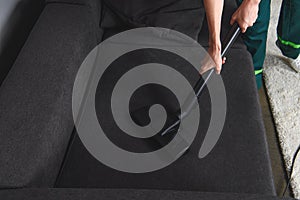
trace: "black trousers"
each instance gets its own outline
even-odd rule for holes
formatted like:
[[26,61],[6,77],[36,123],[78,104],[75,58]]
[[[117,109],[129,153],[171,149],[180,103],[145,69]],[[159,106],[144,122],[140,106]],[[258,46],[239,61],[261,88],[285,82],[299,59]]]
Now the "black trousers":
[[[205,14],[204,8],[203,4],[201,0],[135,0],[128,0],[124,1],[116,0],[104,0],[104,4],[120,18],[121,18],[125,26],[134,28],[137,27],[160,27],[167,28],[178,31],[187,35],[197,40],[200,32]],[[106,27],[103,24],[102,27]]]

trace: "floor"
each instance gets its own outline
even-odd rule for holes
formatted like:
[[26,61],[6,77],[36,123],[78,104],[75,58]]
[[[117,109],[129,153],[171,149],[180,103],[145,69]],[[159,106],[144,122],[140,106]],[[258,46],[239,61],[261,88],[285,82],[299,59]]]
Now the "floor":
[[[264,86],[258,91],[260,100],[266,132],[268,142],[271,161],[275,186],[276,190],[278,196],[282,196],[287,183],[287,174],[285,169],[283,157],[282,157],[277,135],[276,130],[271,111],[266,92]],[[275,44],[275,40],[277,39],[276,29],[280,10],[281,6],[282,0],[271,0],[271,17],[270,21],[268,37],[267,46],[267,54],[281,54]],[[290,189],[286,191],[286,196],[293,196]]]
[[[273,119],[268,100],[266,92],[264,87],[263,87],[258,91],[259,93],[260,101],[262,109],[263,118],[265,126],[270,155],[273,173],[275,188],[278,196],[282,196],[283,193],[287,183],[287,175],[286,171],[284,167],[284,162],[281,153],[279,144]],[[292,196],[292,193],[290,189],[286,192],[285,196]]]

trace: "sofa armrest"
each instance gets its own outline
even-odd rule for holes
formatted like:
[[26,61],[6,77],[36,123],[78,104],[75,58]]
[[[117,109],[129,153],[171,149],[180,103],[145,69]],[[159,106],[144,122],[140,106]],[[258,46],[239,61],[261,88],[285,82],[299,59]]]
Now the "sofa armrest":
[[33,26],[42,10],[44,6],[44,0],[11,0],[7,1],[0,1],[0,67],[0,86],[11,67],[30,32]]

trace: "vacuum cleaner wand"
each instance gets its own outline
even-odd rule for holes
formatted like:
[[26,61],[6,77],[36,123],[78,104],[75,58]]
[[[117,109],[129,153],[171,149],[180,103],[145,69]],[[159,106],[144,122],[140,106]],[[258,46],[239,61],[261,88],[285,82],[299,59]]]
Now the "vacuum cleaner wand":
[[[187,98],[187,99],[183,106],[183,109],[180,115],[177,116],[177,120],[169,126],[163,130],[161,134],[162,136],[172,131],[180,124],[181,120],[188,116],[196,104],[202,92],[210,78],[213,73],[214,73],[215,69],[213,68],[207,72],[208,74],[204,79],[200,78],[197,82],[194,87],[194,90],[196,95],[193,94],[189,95],[193,98]],[[221,57],[224,57],[239,35],[240,31],[241,31],[237,23],[235,23],[230,30],[222,43],[223,49],[222,47]]]

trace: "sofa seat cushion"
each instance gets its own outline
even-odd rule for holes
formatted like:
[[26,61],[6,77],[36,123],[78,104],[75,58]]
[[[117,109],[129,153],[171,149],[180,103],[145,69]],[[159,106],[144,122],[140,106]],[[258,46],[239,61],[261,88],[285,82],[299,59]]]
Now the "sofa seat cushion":
[[[227,115],[223,131],[217,144],[208,156],[202,159],[198,159],[198,153],[209,124],[210,117],[201,117],[197,136],[188,152],[175,162],[168,166],[157,171],[141,174],[134,174],[117,171],[106,166],[94,158],[86,149],[76,133],[70,148],[60,176],[55,186],[62,187],[125,188],[183,190],[188,190],[212,192],[246,193],[274,195],[274,189],[271,170],[264,129],[253,72],[253,68],[251,56],[240,39],[229,53],[227,61],[223,68],[222,76],[227,94]],[[103,22],[109,22],[115,26],[104,26],[104,39],[116,34],[123,28],[116,25],[121,24],[123,20],[111,13],[104,16]],[[137,98],[141,101],[158,98],[165,102],[169,102],[168,105],[173,105],[173,100],[162,92],[152,89],[142,98]],[[211,112],[209,95],[207,89],[201,96],[200,106],[201,116],[210,116]],[[118,138],[118,131],[109,120],[104,123],[112,138],[119,139],[121,145],[133,146],[131,142]],[[236,7],[234,1],[226,1],[226,14],[223,20],[223,26],[225,30],[230,28],[228,22],[231,14]],[[176,59],[171,59],[170,66],[181,69],[183,73],[190,74],[190,78],[195,82],[198,76],[196,72],[187,67],[183,69]],[[141,60],[148,57],[159,60],[159,55],[152,52],[144,52],[144,54],[133,59],[123,60],[124,63]],[[100,108],[111,107],[103,102],[96,101],[100,106],[96,106],[97,114],[108,117],[110,113]],[[96,92],[96,99],[109,94],[109,90],[105,88]],[[115,79],[120,70],[111,73],[111,81]],[[203,28],[203,37],[207,36],[207,29]],[[199,41],[205,41],[200,35]]]

